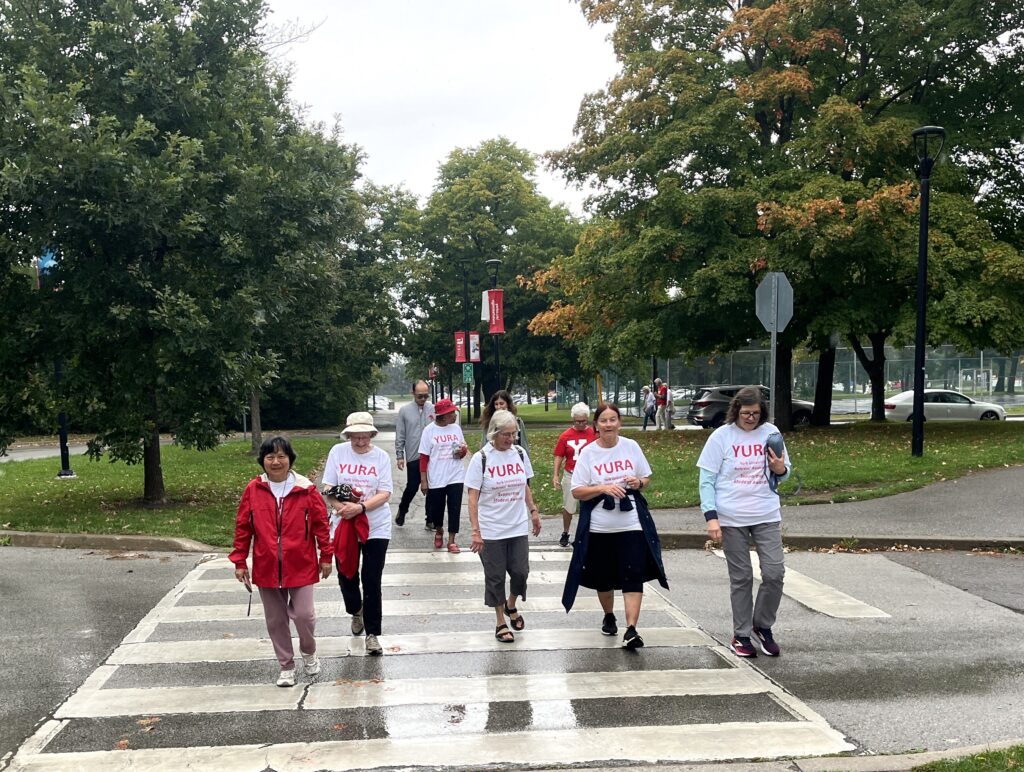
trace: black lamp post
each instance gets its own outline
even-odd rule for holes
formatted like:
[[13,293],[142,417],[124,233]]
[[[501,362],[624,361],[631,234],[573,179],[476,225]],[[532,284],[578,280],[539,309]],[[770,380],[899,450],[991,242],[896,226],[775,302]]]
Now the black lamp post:
[[[496,390],[502,389],[500,371],[500,346],[501,334],[494,334],[495,356]],[[491,270],[491,289],[497,289],[498,270],[503,262],[499,259],[495,258],[485,261],[485,265]]]
[[[472,362],[470,355],[469,330],[469,307],[468,284],[468,273],[469,261],[466,257],[459,258],[459,264],[461,268],[463,281],[463,299],[464,321],[463,328],[466,338],[465,342],[466,360]],[[467,414],[471,415],[469,392],[469,384],[464,384],[463,391],[466,396],[466,402]],[[473,368],[475,373],[475,365]]]
[[[62,408],[58,414],[58,430],[61,467],[57,475],[57,479],[74,479],[76,475],[70,466],[70,456],[68,444],[68,429],[66,412]],[[56,257],[51,250],[46,250],[42,256],[36,260],[37,280],[37,289],[42,289],[42,277],[52,273],[57,265]],[[54,378],[55,386],[59,389],[63,374],[63,361],[59,358],[54,361]],[[48,285],[51,290],[59,288]]]
[[923,452],[926,324],[927,274],[927,253],[929,214],[930,175],[935,161],[941,152],[945,137],[945,129],[937,126],[925,126],[913,130],[912,135],[919,164],[919,175],[921,188],[919,228],[919,245],[916,299],[917,303],[912,424],[912,456],[921,457]]

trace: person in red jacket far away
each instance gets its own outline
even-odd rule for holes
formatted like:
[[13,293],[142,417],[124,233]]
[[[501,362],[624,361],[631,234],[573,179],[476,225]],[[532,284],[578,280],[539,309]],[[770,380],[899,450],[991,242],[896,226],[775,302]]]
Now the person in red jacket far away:
[[[249,483],[242,496],[236,517],[234,547],[228,559],[235,565],[235,577],[251,591],[252,584],[259,588],[268,633],[281,669],[276,685],[283,687],[294,686],[296,677],[290,620],[295,622],[305,673],[310,677],[320,672],[320,661],[316,654],[314,594],[314,584],[331,575],[333,558],[326,506],[320,493],[312,482],[292,470],[296,455],[287,437],[275,436],[263,442],[257,458],[264,472]],[[251,576],[247,564],[251,545],[253,564]]]

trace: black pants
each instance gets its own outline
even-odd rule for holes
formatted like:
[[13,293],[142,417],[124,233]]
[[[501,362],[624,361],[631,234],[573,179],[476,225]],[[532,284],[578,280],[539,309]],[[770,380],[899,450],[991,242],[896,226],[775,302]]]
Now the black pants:
[[355,614],[362,610],[366,633],[380,636],[382,624],[382,576],[389,539],[369,539],[366,543],[359,545],[361,556],[360,567],[352,578],[344,578],[338,566],[338,580],[347,614]]
[[454,534],[459,533],[460,518],[463,490],[463,482],[451,484],[443,488],[429,488],[426,497],[426,518],[428,523],[433,523],[435,528],[442,528],[444,520],[444,511],[447,503],[448,521],[448,532]]
[[410,461],[406,461],[407,483],[402,495],[398,508],[398,516],[403,518],[407,515],[412,502],[419,491],[421,483],[421,474],[419,466],[419,457]]

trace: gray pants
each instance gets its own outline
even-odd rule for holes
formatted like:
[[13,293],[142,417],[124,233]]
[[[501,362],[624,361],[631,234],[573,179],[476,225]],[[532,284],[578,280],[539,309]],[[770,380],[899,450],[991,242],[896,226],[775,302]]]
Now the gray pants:
[[529,550],[528,537],[524,535],[506,539],[484,540],[484,550],[479,554],[484,571],[485,583],[484,604],[490,607],[504,606],[508,598],[505,589],[506,573],[509,578],[509,594],[525,599],[526,595],[527,578],[529,573]]
[[[749,638],[752,634],[752,627],[771,628],[774,624],[783,593],[784,557],[781,533],[781,521],[742,527],[722,526],[722,544],[727,564],[730,582],[730,596],[735,636]],[[752,595],[753,576],[749,545],[752,540],[760,561],[761,582],[754,602]]]

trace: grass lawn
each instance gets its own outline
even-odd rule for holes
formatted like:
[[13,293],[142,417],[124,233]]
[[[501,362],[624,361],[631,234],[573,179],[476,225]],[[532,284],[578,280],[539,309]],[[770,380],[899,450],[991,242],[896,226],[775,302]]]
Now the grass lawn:
[[[235,441],[208,452],[189,451],[176,446],[163,446],[161,455],[168,505],[154,509],[142,506],[143,467],[105,461],[91,462],[78,455],[71,460],[78,479],[55,480],[60,461],[54,458],[0,463],[0,527],[13,530],[165,535],[192,538],[216,546],[231,546],[236,507],[246,484],[261,471],[254,457],[249,455],[250,441]],[[308,476],[321,466],[336,439],[293,439],[297,456],[296,471]]]
[[[571,420],[569,407],[556,408],[555,403],[550,403],[546,412],[542,401],[540,404],[524,405],[516,405],[517,413],[527,425],[536,424],[559,424],[567,428],[571,425]],[[640,425],[641,419],[635,416],[623,416],[624,425]],[[620,405],[621,409],[627,405]]]
[[927,764],[914,767],[912,772],[1006,772],[1012,770],[1018,771],[1024,769],[1024,745],[1020,745],[1002,750],[996,750],[964,758],[932,762]]
[[[74,459],[78,480],[55,480],[56,459],[22,461],[0,464],[0,527],[15,530],[169,535],[189,537],[217,546],[229,546],[237,503],[245,485],[259,470],[246,441],[234,441],[206,454],[165,445],[162,458],[169,505],[154,510],[141,506],[142,467]],[[847,425],[807,429],[787,435],[787,446],[805,488],[787,503],[800,504],[875,498],[909,490],[976,470],[1024,464],[1024,423],[965,422],[926,425],[924,457],[910,456],[910,424],[858,422]],[[641,444],[655,472],[648,498],[655,508],[694,506],[698,504],[696,461],[709,432],[632,432],[628,434]],[[551,487],[552,450],[561,429],[537,429],[529,431],[536,477],[533,490],[544,515],[555,515],[560,508],[560,493]],[[308,476],[320,467],[335,439],[295,438],[296,470]]]

